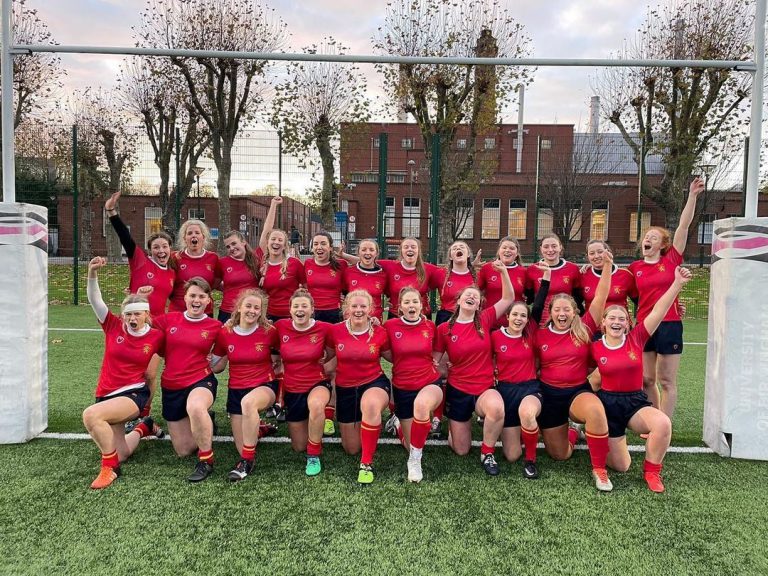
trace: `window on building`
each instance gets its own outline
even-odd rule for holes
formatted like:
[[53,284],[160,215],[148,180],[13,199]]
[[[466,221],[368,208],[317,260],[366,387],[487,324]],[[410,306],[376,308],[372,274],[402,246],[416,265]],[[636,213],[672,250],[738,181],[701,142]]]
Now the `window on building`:
[[552,145],[552,140],[550,139],[542,139],[541,142],[541,148],[544,149],[551,149]]
[[415,197],[403,197],[402,237],[420,237],[420,215],[420,199]]
[[376,137],[372,138],[372,144],[374,148],[379,148],[380,146],[380,141],[379,137]]
[[162,231],[162,208],[158,207],[145,207],[144,212],[144,227],[145,239],[149,238],[154,233]]
[[463,138],[459,139],[457,139],[456,144],[456,148],[460,150],[465,150],[467,147],[467,140]]
[[188,219],[196,219],[200,220],[205,221],[205,208],[196,209],[198,208],[190,208],[188,211]]
[[485,138],[484,141],[484,149],[487,150],[492,150],[496,148],[496,142],[495,138]]
[[405,172],[387,172],[387,183],[405,183],[405,179],[406,175]]
[[385,237],[394,237],[395,233],[395,198],[389,196],[385,198],[384,230]]
[[481,239],[499,239],[500,223],[500,199],[483,199],[483,207],[481,229]]
[[607,241],[608,237],[608,201],[593,201],[590,219],[590,239],[601,240]]
[[523,241],[526,237],[527,217],[527,201],[523,199],[509,199],[508,226],[508,235]]
[[540,208],[538,214],[537,240],[541,239],[545,236],[552,233],[553,229],[553,211],[549,208]]
[[474,238],[474,201],[470,198],[462,198],[459,203],[459,207],[457,211],[457,239],[470,240]]
[[[639,241],[637,227],[638,223],[637,212],[632,212],[630,215],[629,233],[628,238],[630,242],[635,242]],[[641,236],[645,230],[651,226],[651,216],[650,212],[641,212],[640,229],[640,234]]]
[[713,222],[716,218],[716,215],[712,214],[702,214],[699,221],[697,235],[699,245],[700,244],[711,244],[713,235]]
[[404,149],[412,149],[413,147],[413,139],[411,138],[405,138],[401,140],[401,148]]

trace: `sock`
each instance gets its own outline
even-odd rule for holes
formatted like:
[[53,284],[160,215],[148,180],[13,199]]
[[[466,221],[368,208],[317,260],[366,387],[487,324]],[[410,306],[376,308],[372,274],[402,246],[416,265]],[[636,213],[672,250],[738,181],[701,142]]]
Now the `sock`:
[[586,440],[593,469],[605,469],[606,467],[607,456],[609,451],[609,438],[607,433],[603,435],[594,435],[589,432],[586,432]]
[[102,462],[102,466],[109,467],[114,469],[119,468],[119,458],[116,450],[108,454],[102,453],[101,458]]
[[645,459],[643,465],[643,470],[644,474],[655,473],[659,474],[663,467],[663,463],[656,464],[649,461],[649,460]]
[[143,438],[150,435],[151,431],[144,421],[142,421],[134,427],[133,431],[138,432],[140,437]]
[[484,456],[490,454],[494,454],[495,450],[495,445],[493,446],[489,446],[487,445],[483,442],[481,445],[481,455]]
[[568,441],[572,448],[575,446],[578,441],[578,432],[576,429],[572,428],[569,427],[567,433],[568,437]]
[[147,403],[140,413],[139,416],[141,418],[149,416],[151,412],[151,404]]
[[402,427],[399,422],[396,428],[396,433],[399,440],[402,446],[408,451],[409,447],[405,442],[404,434],[402,428]]
[[446,387],[444,383],[441,387],[443,391],[443,399],[439,405],[434,411],[433,415],[437,418],[442,420],[443,415],[446,401],[445,394]]
[[275,403],[282,407],[284,403],[284,374],[281,373],[275,377],[278,382],[278,392],[277,397]]
[[429,419],[422,421],[414,418],[411,427],[411,447],[421,450],[424,446],[430,430],[431,424]]
[[313,442],[310,438],[307,445],[307,456],[314,457],[319,457],[322,453],[322,442]]
[[244,443],[241,453],[241,457],[246,460],[251,461],[255,460],[256,445],[245,445]]
[[336,410],[335,406],[327,405],[324,410],[325,418],[327,420],[332,420],[335,418],[335,414]]
[[214,461],[214,455],[212,449],[206,451],[198,450],[198,457],[199,461],[203,462],[207,462],[209,464],[213,465]]
[[531,430],[521,427],[521,432],[524,448],[525,460],[536,462],[536,453],[539,433],[539,429],[537,426],[535,429]]
[[395,412],[395,405],[393,401],[390,401],[388,405],[388,407],[390,414],[394,414]]
[[381,430],[381,424],[375,425],[370,425],[363,421],[361,424],[361,440],[362,448],[361,463],[368,465],[372,464]]

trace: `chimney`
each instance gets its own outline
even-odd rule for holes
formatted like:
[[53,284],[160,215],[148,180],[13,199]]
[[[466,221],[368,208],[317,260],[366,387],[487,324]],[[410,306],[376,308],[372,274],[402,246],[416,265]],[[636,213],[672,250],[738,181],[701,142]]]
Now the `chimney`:
[[592,96],[590,102],[589,129],[589,133],[594,136],[597,136],[599,129],[600,105],[600,96]]

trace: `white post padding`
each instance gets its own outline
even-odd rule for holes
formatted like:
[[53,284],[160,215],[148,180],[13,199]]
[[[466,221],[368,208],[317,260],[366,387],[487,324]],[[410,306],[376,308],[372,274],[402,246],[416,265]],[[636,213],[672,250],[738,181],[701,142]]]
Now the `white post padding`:
[[711,269],[703,436],[708,446],[721,455],[747,459],[768,460],[768,282],[768,218],[729,218],[713,222],[712,265]]
[[0,316],[0,444],[27,442],[47,428],[48,402],[47,338],[48,324],[48,231],[47,208],[23,203],[0,203],[0,293],[3,297],[3,310]]

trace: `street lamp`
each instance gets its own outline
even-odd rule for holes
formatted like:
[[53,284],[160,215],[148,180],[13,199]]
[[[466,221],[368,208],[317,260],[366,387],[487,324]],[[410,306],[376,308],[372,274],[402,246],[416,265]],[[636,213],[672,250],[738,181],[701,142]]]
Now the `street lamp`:
[[413,188],[413,184],[416,173],[413,168],[416,164],[415,160],[411,159],[407,162],[410,174],[410,195],[409,206],[408,221],[409,235],[403,234],[404,237],[413,234],[412,222]]
[[196,177],[197,191],[197,213],[196,215],[197,219],[200,219],[201,208],[200,191],[200,178],[205,169],[204,167],[196,166],[192,168],[192,170]]

